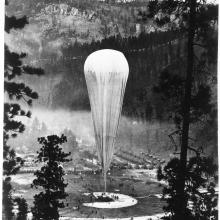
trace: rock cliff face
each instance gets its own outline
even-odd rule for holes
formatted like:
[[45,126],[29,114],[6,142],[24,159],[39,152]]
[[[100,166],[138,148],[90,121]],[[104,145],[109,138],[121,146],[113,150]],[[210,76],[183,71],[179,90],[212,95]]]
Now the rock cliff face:
[[106,37],[119,34],[123,37],[139,34],[141,30],[151,31],[154,30],[154,26],[148,24],[142,25],[138,20],[138,12],[141,10],[146,10],[147,6],[146,1],[141,1],[137,4],[127,3],[116,3],[112,4],[96,0],[74,0],[68,1],[48,0],[50,1],[42,0],[37,1],[31,0],[11,0],[9,6],[5,7],[8,14],[19,16],[27,15],[30,23],[22,30],[16,31],[12,31],[11,36],[6,36],[6,41],[13,49],[18,51],[22,50],[28,52],[30,59],[37,58],[42,58],[46,54],[53,54],[60,56],[61,54],[60,47],[71,45],[76,41],[82,43],[100,40]]

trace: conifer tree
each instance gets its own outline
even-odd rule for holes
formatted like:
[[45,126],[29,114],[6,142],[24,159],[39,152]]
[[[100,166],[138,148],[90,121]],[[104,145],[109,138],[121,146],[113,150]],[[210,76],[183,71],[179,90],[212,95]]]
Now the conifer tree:
[[[217,6],[208,4],[204,1],[192,0],[183,1],[169,0],[162,1],[154,0],[155,1],[150,1],[148,6],[149,12],[148,17],[153,18],[159,26],[167,26],[174,29],[179,29],[183,31],[187,40],[186,74],[185,73],[183,92],[182,91],[183,97],[181,105],[181,114],[182,116],[180,138],[181,136],[180,167],[179,172],[177,172],[177,188],[176,186],[178,200],[175,201],[177,209],[175,211],[175,219],[181,220],[182,219],[187,219],[187,196],[185,193],[187,170],[187,152],[189,148],[189,130],[191,119],[191,109],[193,101],[192,96],[193,88],[193,80],[202,73],[205,74],[207,80],[207,73],[206,68],[209,63],[210,57],[215,63],[216,59],[216,52],[210,44],[210,42],[216,41],[211,37],[215,30],[215,23],[218,15],[217,10]],[[202,47],[199,58],[195,51],[195,47]]]
[[[217,220],[218,214],[217,208],[218,200],[218,196],[215,190],[217,177],[217,166],[213,162],[212,158],[200,156],[190,157],[186,167],[187,172],[186,173],[185,194],[187,206],[186,207],[185,219],[190,220],[205,220],[210,219]],[[178,219],[176,215],[179,211],[179,198],[177,189],[178,187],[177,177],[179,172],[181,172],[180,160],[177,158],[173,158],[168,162],[162,170],[161,167],[158,170],[157,177],[159,181],[162,180],[168,183],[163,189],[163,195],[162,199],[168,203],[164,207],[164,211],[170,214],[163,219]]]
[[17,203],[18,207],[18,209],[17,220],[26,220],[28,211],[28,206],[26,200],[23,198],[18,197],[13,200]]
[[66,142],[67,140],[66,136],[62,135],[60,137],[56,135],[50,135],[52,136],[42,137],[37,140],[42,146],[39,152],[38,151],[37,162],[45,161],[43,167],[39,170],[33,174],[37,177],[33,181],[32,187],[35,187],[42,190],[40,193],[34,196],[34,207],[32,207],[33,218],[36,219],[54,220],[59,219],[59,208],[65,208],[64,200],[67,196],[65,189],[68,184],[65,182],[64,177],[65,173],[62,164],[71,160],[67,158],[71,153],[64,153],[60,145]]
[[[14,119],[18,116],[22,116],[31,117],[31,111],[24,111],[18,103],[19,101],[23,100],[26,104],[30,106],[32,104],[32,100],[38,98],[38,94],[31,89],[23,83],[16,82],[15,77],[19,77],[23,74],[36,75],[41,75],[44,73],[42,69],[38,68],[34,68],[23,64],[22,60],[27,56],[24,52],[20,54],[10,51],[9,47],[5,45],[5,55],[4,78],[4,91],[6,95],[7,99],[4,103],[4,114],[3,137],[3,202],[3,211],[5,218],[10,220],[13,215],[12,211],[13,205],[11,180],[10,176],[16,174],[22,165],[24,160],[16,156],[15,150],[10,147],[7,142],[8,142],[9,138],[14,138],[18,134],[23,132],[25,128],[24,124],[16,119]],[[9,34],[11,29],[22,29],[28,22],[26,16],[18,19],[14,16],[10,17],[5,14],[5,31]],[[6,6],[9,4],[6,0]]]

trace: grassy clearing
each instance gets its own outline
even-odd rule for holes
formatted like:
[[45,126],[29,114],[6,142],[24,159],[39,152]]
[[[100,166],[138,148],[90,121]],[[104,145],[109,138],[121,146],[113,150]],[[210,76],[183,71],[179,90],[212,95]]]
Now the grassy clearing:
[[[69,195],[67,199],[68,206],[60,211],[61,216],[70,217],[79,217],[84,218],[88,217],[111,218],[123,218],[133,216],[140,216],[157,214],[163,212],[162,207],[163,205],[160,199],[155,196],[156,194],[160,194],[162,190],[161,184],[151,180],[149,176],[143,174],[143,175],[134,176],[135,170],[123,170],[119,171],[115,169],[111,174],[108,179],[107,186],[108,192],[116,192],[132,196],[138,200],[138,203],[134,206],[117,209],[101,209],[88,207],[84,207],[82,203],[88,200],[83,193],[103,191],[103,179],[100,174],[92,175],[86,175],[82,174],[81,176],[77,175],[71,174],[65,176],[68,186],[66,190]],[[12,179],[15,190],[15,192],[23,196],[27,201],[30,208],[33,204],[33,196],[39,191],[36,189],[31,189],[30,184],[34,178],[33,174],[20,174]]]

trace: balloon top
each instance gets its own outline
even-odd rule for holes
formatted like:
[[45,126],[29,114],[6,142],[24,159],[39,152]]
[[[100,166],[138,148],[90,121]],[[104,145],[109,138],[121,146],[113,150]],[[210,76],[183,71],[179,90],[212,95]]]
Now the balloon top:
[[124,55],[120,52],[115,50],[109,49],[102,49],[104,50],[99,50],[94,52],[88,56],[85,62],[84,66],[84,70],[85,74],[89,74],[89,72],[94,72],[97,74],[104,74],[113,73],[111,72],[119,73],[125,76],[128,76],[129,68],[128,63]]

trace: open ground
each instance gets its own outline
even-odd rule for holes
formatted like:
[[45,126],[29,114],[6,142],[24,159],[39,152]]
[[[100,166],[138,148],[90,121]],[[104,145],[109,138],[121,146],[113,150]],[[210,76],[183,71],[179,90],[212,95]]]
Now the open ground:
[[[138,201],[134,206],[119,208],[107,209],[103,209],[91,207],[86,207],[82,204],[85,202],[90,202],[90,197],[85,193],[103,191],[103,178],[101,174],[87,173],[83,172],[79,174],[67,174],[65,178],[68,185],[66,191],[68,194],[67,200],[65,201],[68,205],[64,209],[60,210],[60,214],[62,217],[75,218],[73,217],[82,218],[123,218],[154,215],[163,212],[163,202],[161,202],[160,196],[162,192],[162,184],[156,181],[155,176],[155,170],[150,172],[147,170],[123,170],[113,169],[108,177],[107,187],[107,191],[117,193],[124,194],[134,198]],[[34,174],[28,173],[30,174],[18,174],[12,179],[15,190],[15,196],[19,194],[27,200],[29,208],[33,205],[33,198],[35,194],[39,192],[40,189],[31,188],[31,184],[34,178]]]

